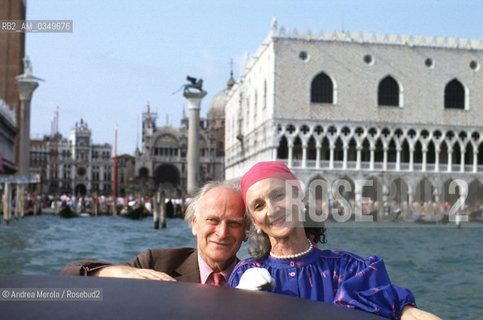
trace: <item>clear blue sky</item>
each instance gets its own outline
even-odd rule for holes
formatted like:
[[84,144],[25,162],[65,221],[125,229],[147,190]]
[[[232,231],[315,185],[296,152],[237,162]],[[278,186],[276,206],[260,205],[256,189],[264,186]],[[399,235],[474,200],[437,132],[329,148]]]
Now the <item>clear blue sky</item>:
[[33,95],[31,131],[33,138],[50,133],[50,118],[58,105],[60,109],[60,132],[67,137],[72,127],[83,118],[92,130],[94,143],[114,143],[114,126],[118,123],[118,153],[133,153],[136,146],[140,119],[148,101],[153,111],[158,113],[158,126],[166,123],[166,114],[172,126],[179,126],[183,106],[187,104],[181,93],[173,94],[185,81],[186,75],[203,78],[208,94],[202,103],[201,115],[205,116],[212,97],[226,86],[230,70],[230,59],[234,60],[235,79],[240,75],[240,63],[246,52],[254,53],[269,32],[272,18],[276,17],[279,26],[291,30],[296,27],[300,35],[309,28],[312,32],[340,30],[409,35],[444,36],[477,39],[483,39],[483,1],[477,0],[407,0],[403,1],[375,0],[346,1],[328,0],[268,1],[188,0],[122,0],[110,1],[88,0],[29,0],[27,4],[27,20],[60,19],[73,20],[74,33],[29,33],[26,38],[26,53],[31,59],[34,75],[45,79]]

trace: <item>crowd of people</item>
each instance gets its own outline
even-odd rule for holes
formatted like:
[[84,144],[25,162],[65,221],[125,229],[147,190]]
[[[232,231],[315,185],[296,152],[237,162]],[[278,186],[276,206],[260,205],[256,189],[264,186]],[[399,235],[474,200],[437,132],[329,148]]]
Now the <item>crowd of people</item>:
[[[58,195],[27,193],[24,197],[24,215],[35,215],[44,212],[50,212],[56,214],[63,208],[68,207],[78,213],[88,213],[91,215],[110,215],[114,214],[113,204],[115,204],[115,214],[124,214],[131,208],[142,207],[145,215],[152,215],[154,206],[152,201],[156,201],[156,196],[129,195],[115,198],[111,195],[107,196],[103,195],[77,195],[70,193],[65,193]],[[183,217],[186,209],[186,204],[189,198],[163,198],[167,217]],[[17,205],[17,197],[13,194],[12,203],[12,211]],[[3,210],[5,201],[3,193],[0,210]]]

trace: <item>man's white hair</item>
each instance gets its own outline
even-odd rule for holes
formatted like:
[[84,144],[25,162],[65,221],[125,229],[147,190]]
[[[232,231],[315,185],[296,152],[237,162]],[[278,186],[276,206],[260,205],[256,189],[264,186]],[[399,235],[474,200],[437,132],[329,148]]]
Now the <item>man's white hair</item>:
[[[224,187],[229,188],[241,195],[240,188],[236,185],[230,182],[224,181],[212,181],[214,182],[209,182],[202,187],[195,195],[190,202],[186,210],[185,214],[184,219],[189,225],[191,228],[193,217],[199,218],[199,205],[202,199],[206,193],[215,188],[220,187]],[[246,230],[249,230],[250,224],[250,220],[245,210],[244,216],[245,222],[245,226]]]

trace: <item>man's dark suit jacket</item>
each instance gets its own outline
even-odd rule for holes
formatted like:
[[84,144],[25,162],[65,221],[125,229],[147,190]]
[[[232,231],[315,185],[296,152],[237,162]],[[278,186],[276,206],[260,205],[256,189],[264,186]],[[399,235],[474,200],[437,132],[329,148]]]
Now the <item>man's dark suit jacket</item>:
[[[198,262],[198,256],[196,248],[186,248],[163,249],[149,249],[141,253],[133,261],[121,263],[121,265],[125,265],[137,268],[150,269],[166,273],[178,281],[186,282],[201,283]],[[112,263],[99,261],[91,259],[73,262],[65,266],[61,272],[61,275],[73,275],[77,276],[86,274],[86,268],[91,269],[99,266],[110,265]]]

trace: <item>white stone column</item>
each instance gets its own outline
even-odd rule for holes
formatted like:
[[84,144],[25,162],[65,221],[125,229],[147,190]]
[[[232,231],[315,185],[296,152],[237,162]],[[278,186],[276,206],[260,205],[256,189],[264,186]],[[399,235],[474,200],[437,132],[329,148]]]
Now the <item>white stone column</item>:
[[356,156],[356,169],[359,170],[361,169],[361,152],[362,146],[358,146],[360,145],[356,146],[357,153]]
[[370,170],[374,170],[374,155],[375,147],[371,146],[370,147]]
[[397,147],[396,150],[396,171],[400,171],[400,163],[401,163],[400,159],[401,151],[401,147]]
[[272,158],[273,162],[275,160],[277,160],[277,151],[278,147],[274,147],[272,150]]
[[302,168],[306,168],[307,152],[307,144],[308,143],[304,142],[302,144],[303,151],[302,156]]
[[427,157],[427,149],[425,148],[421,151],[423,152],[422,155],[423,156],[422,161],[422,172],[425,172],[426,171]]
[[194,195],[199,188],[200,174],[200,150],[199,146],[200,134],[200,107],[202,98],[208,93],[202,90],[198,92],[192,92],[186,89],[183,94],[188,101],[189,116],[188,139],[187,162],[187,193],[190,195]]
[[20,110],[20,121],[18,134],[19,134],[18,162],[17,173],[20,175],[25,175],[29,173],[30,165],[30,128],[31,100],[34,90],[38,87],[39,83],[37,80],[42,80],[31,75],[32,70],[28,58],[24,58],[24,74],[17,76],[15,82],[18,89],[21,103]]
[[316,144],[316,169],[319,169],[320,167],[320,161],[321,145],[318,141]]
[[475,173],[477,172],[478,160],[478,152],[475,152],[474,150],[473,155],[473,172]]
[[347,169],[347,161],[348,149],[348,145],[344,144],[343,147],[343,168],[344,170]]
[[409,171],[411,171],[412,172],[414,168],[413,169],[414,161],[414,148],[412,147],[411,146],[409,150],[410,152]]
[[333,143],[329,141],[330,155],[329,164],[329,168],[332,169],[334,168],[334,150],[335,146],[334,143]]
[[448,148],[448,157],[447,172],[452,172],[452,150],[449,150]]
[[434,171],[437,172],[439,172],[439,156],[440,150],[441,149],[437,148],[435,150],[435,167]]

